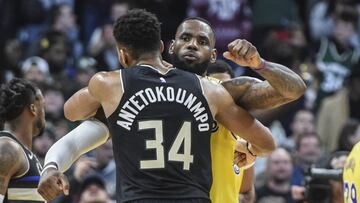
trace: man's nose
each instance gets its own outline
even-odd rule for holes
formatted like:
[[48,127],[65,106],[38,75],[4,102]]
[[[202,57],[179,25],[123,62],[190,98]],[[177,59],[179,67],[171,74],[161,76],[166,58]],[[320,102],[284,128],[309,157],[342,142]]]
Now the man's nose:
[[197,50],[198,49],[198,45],[196,41],[196,39],[192,39],[188,42],[187,47],[187,48],[193,50]]

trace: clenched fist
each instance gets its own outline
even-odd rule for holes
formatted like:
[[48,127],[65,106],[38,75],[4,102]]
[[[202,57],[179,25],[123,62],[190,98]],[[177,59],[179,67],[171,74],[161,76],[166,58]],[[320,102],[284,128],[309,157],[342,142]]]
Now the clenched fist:
[[253,68],[251,69],[260,69],[262,65],[263,60],[261,58],[255,46],[254,46],[249,42],[245,40],[240,39],[236,39],[228,45],[228,51],[224,52],[223,54],[224,58],[225,58],[234,62],[241,66]]
[[247,143],[246,140],[240,139],[238,139],[236,145],[235,143],[234,161],[234,165],[235,163],[238,167],[246,169],[250,168],[254,163],[256,159],[256,156],[253,156],[249,151],[247,147]]
[[67,177],[62,173],[56,169],[52,168],[48,168],[42,175],[38,186],[38,193],[47,201],[51,201],[63,192],[66,195],[70,194],[69,193],[69,183]]

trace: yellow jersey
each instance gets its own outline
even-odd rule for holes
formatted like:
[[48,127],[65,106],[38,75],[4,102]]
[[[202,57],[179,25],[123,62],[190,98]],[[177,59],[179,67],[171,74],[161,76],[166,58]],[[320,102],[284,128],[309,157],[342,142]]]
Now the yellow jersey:
[[212,169],[213,181],[212,186],[210,192],[210,198],[213,203],[238,203],[238,197],[242,181],[243,175],[243,170],[238,168],[237,165],[233,166],[234,154],[234,149],[237,137],[230,131],[223,126],[219,124],[218,126],[218,130],[211,135],[211,147]]
[[344,194],[344,203],[357,203],[360,199],[360,142],[358,142],[353,148],[346,161],[343,172]]

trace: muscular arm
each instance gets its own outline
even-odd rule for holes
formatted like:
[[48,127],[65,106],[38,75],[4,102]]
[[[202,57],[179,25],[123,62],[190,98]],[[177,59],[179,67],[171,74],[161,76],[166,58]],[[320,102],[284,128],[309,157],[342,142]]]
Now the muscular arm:
[[[244,139],[251,143],[255,153],[260,156],[265,156],[269,154],[275,148],[275,144],[270,131],[258,121],[254,118],[246,111],[235,103],[229,93],[220,85],[211,84],[213,86],[204,86],[211,103],[213,102],[217,108],[215,118],[227,128],[233,132],[237,134],[241,134]],[[221,97],[221,100],[217,99]]]
[[254,78],[246,77],[239,77],[222,83],[223,85],[233,97],[237,104],[248,110],[267,109],[271,109],[290,102],[298,98],[303,95],[306,89],[306,85],[299,76],[288,68],[279,64],[268,62],[266,62],[266,68],[257,72],[267,80],[265,81],[261,81]]
[[95,114],[97,110],[100,106],[100,104],[90,93],[87,86],[86,88],[81,89],[78,91],[68,99],[64,105],[64,114],[67,119],[71,121],[84,120],[88,119],[89,118]]
[[0,194],[4,196],[7,190],[8,184],[12,176],[17,173],[20,169],[23,158],[20,149],[21,151],[20,146],[18,146],[12,141],[5,138],[1,138],[0,141]]

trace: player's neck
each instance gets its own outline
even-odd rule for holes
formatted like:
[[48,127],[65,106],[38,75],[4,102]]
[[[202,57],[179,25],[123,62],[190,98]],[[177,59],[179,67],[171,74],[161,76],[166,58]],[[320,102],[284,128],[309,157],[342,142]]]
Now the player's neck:
[[20,119],[16,119],[16,121],[13,121],[6,124],[8,125],[5,125],[5,130],[10,131],[17,139],[19,141],[24,145],[30,150],[32,149],[32,142],[33,132],[33,128],[29,122],[24,122],[24,121]]
[[153,54],[149,55],[145,55],[140,57],[139,58],[136,62],[136,65],[147,65],[151,66],[156,69],[157,69],[161,72],[167,72],[168,68],[163,64],[161,56],[158,54],[151,55]]

